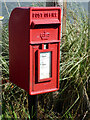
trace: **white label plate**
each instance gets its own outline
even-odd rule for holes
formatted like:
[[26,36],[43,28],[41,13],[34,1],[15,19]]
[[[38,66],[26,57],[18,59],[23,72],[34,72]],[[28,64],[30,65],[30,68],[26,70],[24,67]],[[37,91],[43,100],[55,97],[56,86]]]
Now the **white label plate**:
[[41,52],[40,55],[40,79],[50,78],[51,76],[51,52]]

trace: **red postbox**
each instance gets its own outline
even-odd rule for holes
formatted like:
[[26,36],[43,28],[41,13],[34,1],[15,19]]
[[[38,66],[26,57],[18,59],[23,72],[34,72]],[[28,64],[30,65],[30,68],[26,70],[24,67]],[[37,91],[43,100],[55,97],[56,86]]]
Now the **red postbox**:
[[10,17],[9,22],[9,61],[10,81],[17,85],[18,86],[26,90],[30,95],[34,95],[44,93],[55,91],[59,89],[59,73],[60,53],[60,43],[61,23],[61,9],[58,7],[24,7],[18,7],[13,10]]

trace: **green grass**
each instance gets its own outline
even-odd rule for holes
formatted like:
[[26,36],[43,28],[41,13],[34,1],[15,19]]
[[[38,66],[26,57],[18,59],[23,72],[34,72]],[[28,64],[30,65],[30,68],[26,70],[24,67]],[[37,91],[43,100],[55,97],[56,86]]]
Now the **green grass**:
[[[61,49],[60,73],[60,89],[58,92],[43,94],[44,95],[39,95],[38,112],[38,119],[49,120],[80,120],[82,119],[84,115],[86,110],[88,110],[87,104],[87,100],[84,95],[90,96],[89,92],[89,88],[90,84],[89,85],[90,72],[89,68],[90,64],[90,43],[88,33],[89,29],[88,20],[88,16],[87,16],[85,11],[77,4],[79,3],[73,3],[71,4],[70,4],[67,10],[66,31],[66,35],[62,36]],[[0,41],[0,46],[2,46],[2,53],[0,57],[0,61],[2,64],[2,77],[3,81],[2,90],[2,117],[3,119],[8,118],[8,119],[13,118],[28,118],[30,119],[28,108],[28,94],[23,90],[12,84],[9,80],[9,57],[8,32],[8,25],[4,23],[3,27],[2,40],[2,44]],[[85,94],[85,90],[86,88],[86,92]],[[8,80],[9,82],[5,81]]]

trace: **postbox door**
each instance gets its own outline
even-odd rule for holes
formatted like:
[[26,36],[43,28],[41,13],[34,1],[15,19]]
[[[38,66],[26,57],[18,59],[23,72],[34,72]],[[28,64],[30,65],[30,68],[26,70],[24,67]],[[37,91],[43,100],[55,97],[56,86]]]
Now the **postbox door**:
[[31,52],[30,57],[30,88],[29,86],[30,90],[29,91],[31,95],[44,93],[52,91],[56,91],[59,87],[59,81],[58,74],[59,76],[58,71],[59,73],[58,65],[59,55],[60,43],[48,43],[48,44],[32,45],[30,45],[30,54]]

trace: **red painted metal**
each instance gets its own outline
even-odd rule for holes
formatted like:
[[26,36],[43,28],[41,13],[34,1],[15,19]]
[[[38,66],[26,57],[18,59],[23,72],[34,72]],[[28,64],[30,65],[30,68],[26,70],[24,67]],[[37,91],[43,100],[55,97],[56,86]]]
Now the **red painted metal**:
[[[29,7],[25,8],[21,7],[17,7],[19,8],[15,8],[12,12],[9,21],[9,63],[10,77],[10,81],[27,91],[30,95],[34,95],[44,93],[55,91],[59,89],[59,73],[60,53],[60,43],[61,23],[61,9],[58,7]],[[40,53],[44,53],[47,52],[51,52],[51,76],[50,78],[40,79]],[[44,46],[46,43],[47,47],[45,49]]]

